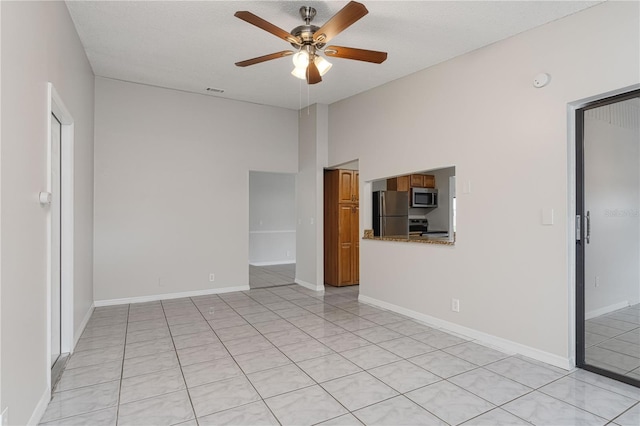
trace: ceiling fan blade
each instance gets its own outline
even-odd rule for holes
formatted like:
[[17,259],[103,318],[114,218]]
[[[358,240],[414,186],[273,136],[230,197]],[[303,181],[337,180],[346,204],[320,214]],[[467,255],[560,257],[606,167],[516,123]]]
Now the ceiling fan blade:
[[307,68],[307,83],[310,84],[316,84],[322,81],[322,79],[319,71],[314,61],[310,59],[309,65]]
[[235,63],[236,66],[240,67],[244,67],[275,59],[291,55],[295,52],[288,50],[283,51],[262,56]]
[[329,46],[324,49],[325,56],[364,61],[379,64],[383,62],[387,59],[387,52],[376,51],[361,49],[338,46]]
[[368,13],[368,11],[364,5],[355,1],[351,1],[342,9],[338,12],[318,30],[314,33],[313,38],[314,42],[326,43],[345,29],[360,19]]
[[301,44],[301,40],[288,32],[265,20],[257,16],[250,12],[246,11],[237,11],[234,16],[260,28],[290,43],[293,43],[299,45]]

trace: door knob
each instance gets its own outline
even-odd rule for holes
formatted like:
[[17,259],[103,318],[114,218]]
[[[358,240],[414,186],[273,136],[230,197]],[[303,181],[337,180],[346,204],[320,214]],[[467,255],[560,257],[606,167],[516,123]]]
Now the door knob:
[[51,204],[52,198],[52,194],[49,192],[40,192],[39,195],[39,203],[44,206],[49,205]]

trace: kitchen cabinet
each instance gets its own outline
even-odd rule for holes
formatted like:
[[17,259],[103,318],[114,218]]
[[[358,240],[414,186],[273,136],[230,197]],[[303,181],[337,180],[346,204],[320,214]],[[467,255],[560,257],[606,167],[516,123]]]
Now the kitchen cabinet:
[[353,203],[359,201],[358,195],[359,181],[359,172],[350,170],[337,170],[338,177],[339,181],[338,185],[339,187],[339,203]]
[[400,176],[387,179],[387,190],[394,191],[410,191],[411,188],[435,188],[435,175],[415,174],[410,175]]
[[393,191],[397,191],[408,192],[410,188],[409,176],[400,176],[388,179],[387,180],[387,190]]
[[435,176],[433,175],[414,174],[410,176],[410,186],[420,188],[435,188]]
[[325,284],[336,286],[354,285],[359,283],[359,213],[358,196],[359,175],[358,171],[342,170],[327,170],[324,176],[324,276]]

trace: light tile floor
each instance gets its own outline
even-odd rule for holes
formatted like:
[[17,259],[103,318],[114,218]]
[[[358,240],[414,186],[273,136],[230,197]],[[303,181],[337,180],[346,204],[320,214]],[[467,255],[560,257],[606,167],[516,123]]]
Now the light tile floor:
[[640,380],[640,303],[605,315],[603,315],[586,321],[585,326],[586,347],[585,356],[588,364],[595,366]]
[[580,370],[569,372],[520,356],[509,355],[459,336],[437,330],[397,314],[357,302],[358,287],[328,288],[324,295],[295,285],[149,303],[96,308],[41,421],[45,424],[76,425],[315,425],[498,425],[640,425],[640,389]]
[[293,284],[295,281],[295,263],[290,264],[275,265],[263,266],[259,266],[249,265],[249,276],[250,288],[254,289],[261,288],[265,288],[289,284]]

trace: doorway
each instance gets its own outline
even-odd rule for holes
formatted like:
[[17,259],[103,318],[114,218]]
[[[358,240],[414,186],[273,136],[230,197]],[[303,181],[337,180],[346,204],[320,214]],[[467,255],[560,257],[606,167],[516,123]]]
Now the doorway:
[[61,182],[62,176],[61,157],[60,153],[62,144],[62,125],[59,119],[52,112],[50,129],[51,151],[51,176],[50,235],[51,266],[50,270],[51,316],[51,367],[53,371],[62,354],[62,320],[61,273],[62,269],[61,236],[62,229],[61,218]]
[[51,369],[49,380],[49,386],[52,390],[63,370],[74,343],[73,338],[73,238],[74,233],[73,214],[73,187],[74,169],[73,165],[74,127],[73,118],[53,86],[50,82],[48,86],[49,102],[48,128],[49,132],[48,155],[48,186],[47,191],[50,195],[50,203],[44,203],[48,213],[48,237],[47,320],[48,324],[47,367]]
[[636,386],[640,386],[640,89],[592,102],[576,110],[576,318],[577,366]]
[[294,284],[295,280],[296,252],[296,231],[295,174],[267,172],[249,171],[249,284],[252,289]]

